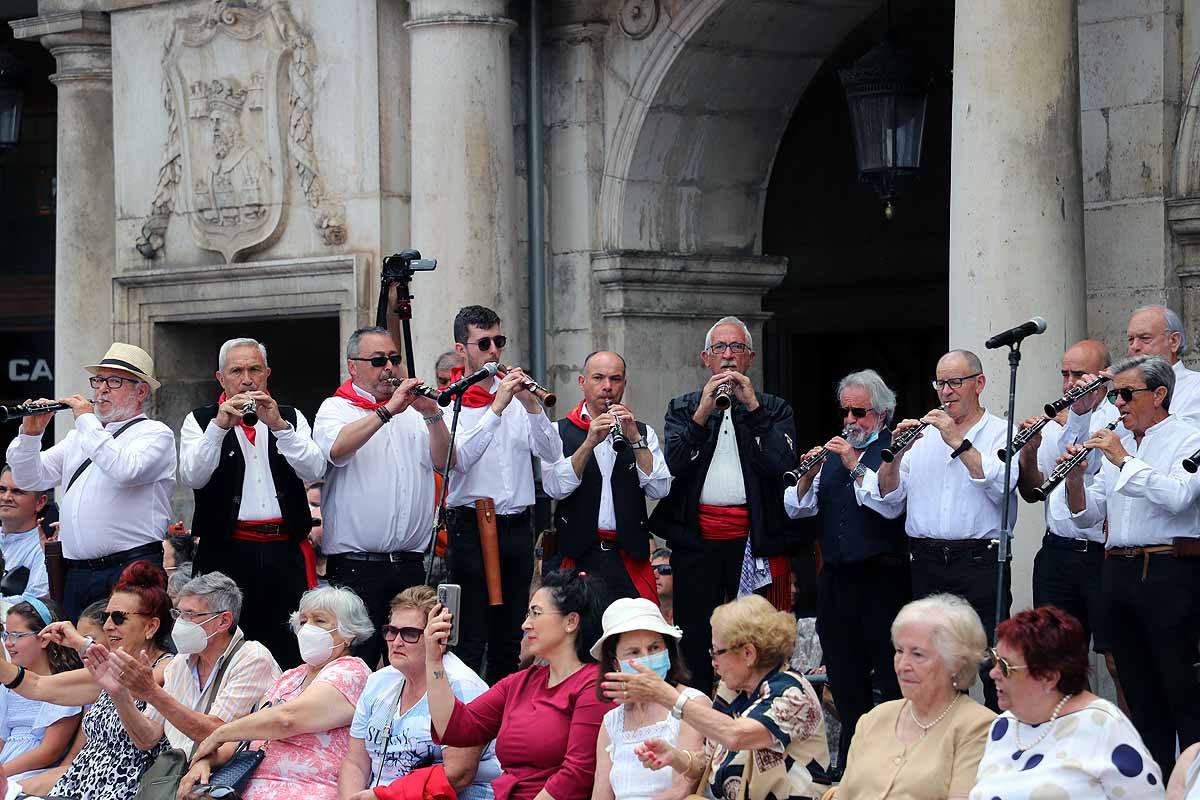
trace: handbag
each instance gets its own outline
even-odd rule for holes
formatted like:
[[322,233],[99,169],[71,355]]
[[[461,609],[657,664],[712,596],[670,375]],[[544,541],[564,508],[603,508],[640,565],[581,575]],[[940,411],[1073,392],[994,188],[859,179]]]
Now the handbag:
[[192,791],[191,797],[218,797],[224,800],[236,800],[255,771],[265,757],[265,749],[249,750],[249,741],[243,741],[229,760],[210,775],[209,783],[197,785]]
[[[161,753],[143,774],[133,800],[174,800],[181,779],[188,771],[191,758],[199,744],[194,742],[191,753],[186,754],[180,748],[170,748]],[[222,663],[211,685],[211,690],[203,712],[207,717],[219,691],[227,669],[246,640],[244,636],[235,646],[228,656]]]

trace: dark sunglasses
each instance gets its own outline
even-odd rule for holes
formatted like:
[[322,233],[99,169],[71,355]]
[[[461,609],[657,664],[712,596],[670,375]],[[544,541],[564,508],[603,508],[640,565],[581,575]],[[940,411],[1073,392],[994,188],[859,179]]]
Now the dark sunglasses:
[[381,368],[389,363],[393,366],[399,366],[403,358],[399,355],[392,355],[390,356],[375,356],[368,358],[350,358],[350,361],[369,362],[372,367]]
[[983,665],[987,671],[998,665],[1001,673],[1003,677],[1009,678],[1012,672],[1020,670],[1027,670],[1028,666],[1011,664],[1003,658],[999,656],[995,648],[989,648],[986,652],[986,658]]
[[671,576],[673,572],[672,566],[668,564],[663,564],[661,565],[654,565],[652,568],[656,574],[664,576]]
[[104,618],[104,622],[107,622],[110,617],[113,621],[116,626],[124,625],[131,615],[152,616],[144,612],[133,612],[113,611],[111,612],[106,612]]
[[859,407],[840,407],[839,409],[842,416],[844,417],[849,414],[851,414],[857,419],[862,419],[869,413],[871,409]]
[[503,335],[483,337],[474,342],[468,341],[464,344],[470,345],[473,344],[477,346],[479,350],[484,351],[490,350],[494,341],[495,345],[498,350],[505,348],[507,343],[507,337]]
[[390,641],[394,639],[398,636],[405,642],[411,644],[417,643],[423,634],[423,630],[416,627],[397,627],[389,624],[382,627],[381,630],[384,640]]
[[320,527],[324,524],[322,518],[317,517],[313,516],[315,517],[311,517],[311,525],[314,527]]
[[1137,392],[1154,391],[1148,387],[1135,388],[1121,387],[1123,388],[1113,389],[1106,393],[1107,398],[1110,403],[1115,403],[1118,397],[1126,403],[1132,402],[1134,396]]

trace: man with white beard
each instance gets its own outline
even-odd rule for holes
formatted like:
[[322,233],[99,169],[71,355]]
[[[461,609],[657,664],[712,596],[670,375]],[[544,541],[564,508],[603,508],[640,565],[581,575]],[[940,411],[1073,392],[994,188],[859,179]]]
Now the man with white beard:
[[[170,521],[170,499],[175,485],[176,449],[173,432],[163,423],[147,419],[142,410],[151,391],[158,389],[152,357],[139,347],[115,342],[99,363],[83,367],[91,375],[92,399],[76,394],[57,401],[69,406],[75,417],[75,429],[61,442],[42,452],[40,439],[54,415],[44,414],[25,417],[19,434],[8,447],[7,457],[15,484],[26,491],[57,487],[61,513],[60,539],[68,566],[64,603],[69,619],[74,619],[92,602],[106,598],[124,567],[138,559],[162,565],[162,541]],[[57,402],[42,398],[39,403]]]

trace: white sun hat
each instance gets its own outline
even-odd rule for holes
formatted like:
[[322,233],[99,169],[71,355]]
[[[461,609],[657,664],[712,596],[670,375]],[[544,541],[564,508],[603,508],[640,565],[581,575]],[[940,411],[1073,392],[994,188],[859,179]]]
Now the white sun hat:
[[592,646],[590,653],[593,658],[599,659],[604,642],[611,636],[618,636],[622,633],[641,630],[653,631],[678,640],[683,636],[681,630],[667,622],[656,604],[647,599],[640,598],[621,598],[610,604],[603,614],[602,621],[603,632],[599,640]]

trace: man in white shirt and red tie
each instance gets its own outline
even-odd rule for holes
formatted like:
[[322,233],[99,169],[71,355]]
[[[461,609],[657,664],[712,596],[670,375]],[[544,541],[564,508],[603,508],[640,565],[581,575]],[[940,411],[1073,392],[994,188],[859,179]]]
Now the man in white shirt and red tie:
[[[907,419],[897,424],[891,441],[926,422],[930,426],[913,445],[896,453],[894,461],[882,463],[878,471],[868,469],[857,481],[856,495],[862,504],[892,518],[906,512],[905,530],[909,538],[913,598],[917,599],[945,591],[963,597],[973,606],[990,638],[995,628],[999,562],[997,555],[1002,520],[1004,489],[1004,465],[996,453],[1006,445],[1006,422],[982,408],[979,398],[987,382],[979,359],[972,351],[952,350],[938,361],[933,385],[943,410],[934,409],[919,420]],[[1011,602],[1011,571],[1005,570],[1001,613],[1006,619]],[[989,708],[997,709],[995,684],[983,674],[984,693]],[[1016,524],[1016,492],[1012,493],[1008,524]],[[1010,479],[1015,487],[1019,472],[1013,468]]]
[[354,652],[374,668],[385,649],[380,629],[388,619],[390,599],[407,587],[424,583],[423,553],[431,537],[434,518],[434,470],[444,468],[450,438],[441,411],[433,400],[410,391],[423,382],[409,376],[389,331],[378,327],[362,327],[350,335],[346,345],[349,380],[320,406],[314,424],[314,439],[328,461],[321,506],[324,530],[321,548],[327,559],[326,575],[331,584],[350,587],[363,599],[377,632]]
[[75,427],[64,440],[42,452],[41,439],[53,415],[47,414],[24,417],[20,433],[9,445],[7,456],[16,485],[27,490],[59,487],[60,521],[59,535],[68,567],[64,601],[65,611],[72,620],[90,603],[106,598],[125,566],[141,558],[162,566],[162,540],[171,521],[170,500],[175,485],[176,453],[174,433],[164,424],[147,418],[142,410],[151,392],[159,388],[152,359],[141,347],[115,342],[98,364],[85,366],[93,392],[92,400],[78,394],[61,399],[74,413]]
[[[326,470],[326,457],[314,442],[308,422],[297,408],[281,405],[266,390],[270,373],[265,346],[253,339],[239,338],[226,341],[219,350],[216,378],[223,391],[216,403],[195,409],[183,421],[180,446],[180,481],[195,492],[192,532],[200,539],[193,568],[196,576],[219,572],[229,577],[242,589],[245,603],[240,623],[248,638],[265,645],[286,668],[300,665],[297,641],[285,624],[305,591],[316,586],[316,559],[308,539],[312,521],[304,482],[319,480]],[[246,408],[249,402],[256,404],[254,424],[246,422]]]
[[[460,641],[454,652],[471,668],[479,672],[487,650],[486,681],[492,685],[517,669],[523,619],[527,606],[534,559],[534,538],[532,510],[535,500],[531,455],[551,464],[562,457],[562,443],[557,430],[536,398],[526,387],[527,379],[521,370],[513,367],[505,377],[473,385],[464,394],[456,447],[456,464],[449,476],[447,527],[450,535],[450,567],[453,580],[462,587],[459,619]],[[473,373],[488,363],[498,363],[506,342],[497,313],[483,306],[466,306],[457,313],[453,329],[457,352],[464,355],[466,373]],[[494,501],[499,550],[503,605],[489,607],[475,503],[485,498]],[[456,380],[463,373],[456,369],[453,376]]]
[[[627,384],[625,359],[615,352],[599,351],[586,357],[578,382],[585,399],[556,425],[564,445],[561,457],[555,462],[542,462],[543,489],[557,501],[554,516],[559,551],[564,557],[564,566],[572,566],[604,579],[610,599],[643,597],[658,604],[655,575],[651,563],[651,541],[645,500],[659,500],[667,495],[673,482],[653,427],[638,421],[622,400]],[[612,428],[618,424],[623,443],[619,453],[614,447]]]
[[1134,724],[1165,775],[1173,768],[1177,736],[1180,751],[1200,740],[1200,687],[1193,667],[1200,628],[1200,475],[1186,472],[1181,462],[1200,449],[1200,431],[1172,412],[1176,374],[1168,360],[1139,355],[1113,364],[1111,398],[1128,433],[1123,437],[1110,430],[1097,430],[1085,443],[1068,447],[1065,459],[1085,448],[1102,452],[1101,468],[1090,485],[1085,483],[1085,461],[1067,475],[1065,491],[1074,522],[1083,530],[1109,523],[1101,581],[1105,613],[1112,648]]

